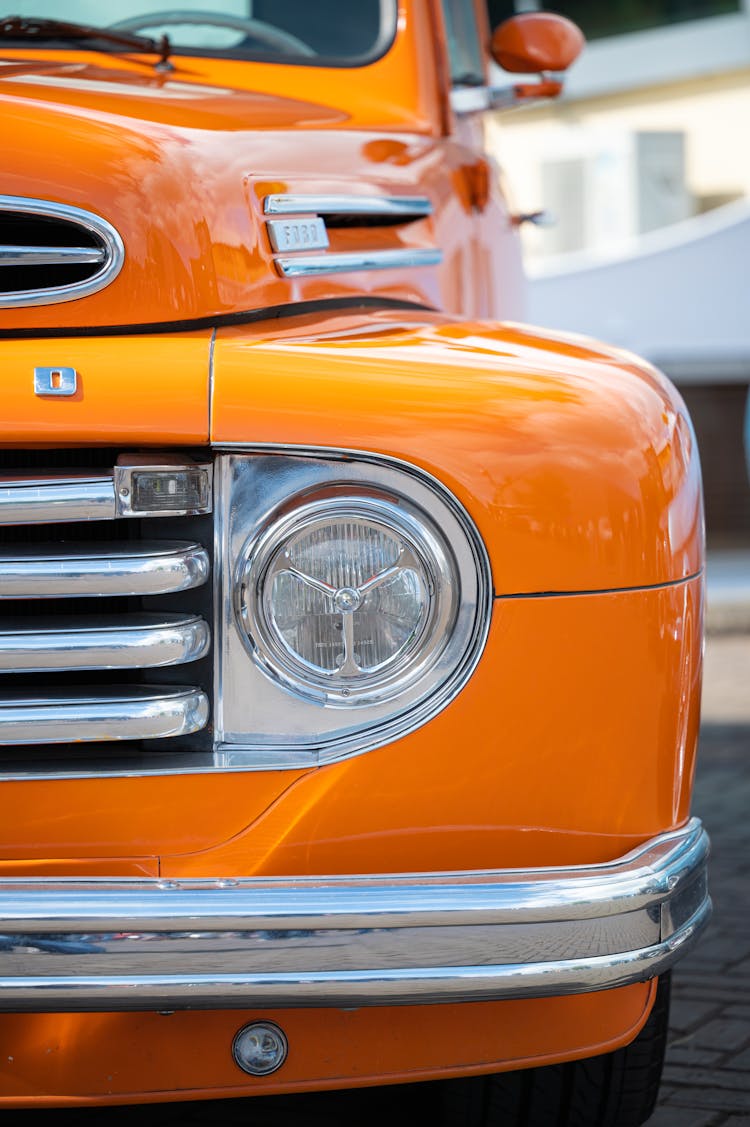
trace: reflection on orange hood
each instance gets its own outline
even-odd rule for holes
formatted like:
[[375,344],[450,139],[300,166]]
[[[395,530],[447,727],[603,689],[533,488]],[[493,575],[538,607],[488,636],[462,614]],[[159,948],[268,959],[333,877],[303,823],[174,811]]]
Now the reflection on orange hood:
[[[150,61],[95,52],[7,51],[0,61],[0,93],[4,141],[2,193],[69,204],[101,215],[121,233],[126,249],[125,266],[113,284],[94,295],[66,303],[0,311],[0,330],[185,322],[305,299],[376,292],[407,299],[431,300],[438,289],[426,270],[424,287],[389,270],[376,277],[357,275],[295,283],[277,275],[264,226],[262,197],[275,192],[354,191],[379,194],[426,192],[425,179],[435,167],[434,146],[419,118],[402,106],[399,117],[384,99],[381,80],[373,73],[368,79],[368,98],[351,99],[351,88],[365,83],[365,72],[394,66],[389,54],[375,66],[352,71],[176,57],[174,71],[160,74]],[[401,234],[385,229],[374,233],[375,246],[400,245]],[[349,232],[332,234],[332,247],[357,250]],[[411,224],[405,240],[425,244],[424,224]]]
[[[125,264],[120,275],[105,290],[78,301],[0,311],[0,330],[183,322],[293,301],[375,291],[399,298],[429,301],[435,297],[434,273],[424,269],[423,291],[400,271],[293,282],[277,275],[264,227],[263,196],[279,192],[326,192],[352,189],[365,193],[424,192],[423,177],[435,165],[433,142],[419,135],[400,137],[354,129],[350,115],[315,98],[319,71],[309,68],[275,68],[298,72],[296,98],[224,85],[178,61],[176,72],[162,75],[147,65],[114,57],[111,64],[37,57],[0,60],[0,96],[6,141],[0,193],[67,203],[101,215],[120,232],[125,244]],[[403,236],[390,228],[372,231],[376,246],[399,246]],[[332,248],[357,249],[351,232],[332,233]],[[236,63],[223,69],[247,81],[255,65]],[[424,239],[424,224],[411,224],[403,239]]]

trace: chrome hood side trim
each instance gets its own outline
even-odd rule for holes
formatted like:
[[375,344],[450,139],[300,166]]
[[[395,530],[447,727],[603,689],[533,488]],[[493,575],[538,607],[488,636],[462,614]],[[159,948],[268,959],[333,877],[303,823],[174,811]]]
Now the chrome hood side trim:
[[299,254],[292,256],[277,257],[275,260],[277,268],[283,277],[308,277],[334,273],[390,269],[398,269],[439,265],[442,261],[442,252],[436,248],[405,248],[401,249],[339,253]]
[[263,209],[265,215],[304,215],[308,214],[361,217],[365,223],[369,219],[387,217],[399,222],[431,215],[433,210],[432,203],[428,198],[419,196],[373,196],[349,194],[280,194],[265,197]]

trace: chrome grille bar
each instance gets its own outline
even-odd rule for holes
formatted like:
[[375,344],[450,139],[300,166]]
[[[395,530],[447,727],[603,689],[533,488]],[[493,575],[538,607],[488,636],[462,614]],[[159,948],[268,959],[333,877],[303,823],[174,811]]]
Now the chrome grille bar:
[[70,545],[67,550],[62,546],[46,545],[20,550],[11,548],[0,549],[0,599],[15,599],[154,595],[177,592],[201,586],[209,575],[209,555],[202,546],[194,543],[140,541],[136,543],[103,543]]
[[0,266],[23,266],[97,264],[105,261],[106,256],[105,249],[61,246],[56,247],[1,245],[0,250]]
[[0,670],[10,672],[27,672],[135,668],[147,668],[188,663],[207,654],[210,644],[210,631],[207,623],[197,616],[161,615],[140,613],[119,620],[101,619],[48,620],[44,630],[7,628],[0,631]]
[[46,693],[42,696],[21,693],[0,698],[0,740],[7,745],[24,745],[153,739],[184,736],[202,729],[207,723],[209,706],[206,693],[194,688],[165,686],[159,687],[133,686],[119,690],[109,687],[102,690]]
[[0,479],[0,525],[32,524],[115,519],[116,513],[113,473],[60,475]]

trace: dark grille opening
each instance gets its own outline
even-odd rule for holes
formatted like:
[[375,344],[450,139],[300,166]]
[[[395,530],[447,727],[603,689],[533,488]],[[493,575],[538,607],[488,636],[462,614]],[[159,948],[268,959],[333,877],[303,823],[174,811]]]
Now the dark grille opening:
[[9,776],[30,775],[59,776],[78,773],[85,775],[132,772],[147,773],[152,770],[181,772],[187,769],[199,771],[211,770],[214,765],[212,752],[196,750],[187,757],[182,751],[176,754],[169,740],[164,740],[163,747],[146,750],[135,744],[94,743],[82,744],[61,744],[53,746],[27,746],[22,748],[0,747],[0,773]]
[[409,223],[417,222],[426,218],[423,214],[387,214],[383,215],[371,214],[350,214],[326,213],[324,220],[326,228],[367,228],[400,226]]
[[145,538],[149,534],[141,529],[142,522],[136,520],[118,522],[117,535],[113,536],[112,521],[94,521],[57,525],[34,525],[0,526],[0,549],[15,546],[20,548],[25,545],[46,544],[56,544],[72,549],[78,544],[109,542],[115,539],[124,543]]
[[94,249],[102,249],[103,243],[94,237],[92,233],[77,224],[62,220],[38,216],[30,216],[23,213],[6,211],[0,213],[0,245],[83,247]]
[[0,293],[24,293],[72,285],[87,281],[100,271],[101,264],[46,265],[14,266],[0,266]]
[[[28,476],[33,472],[54,472],[100,470],[108,472],[115,465],[119,451],[110,447],[85,448],[87,449],[69,448],[64,449],[46,448],[23,450],[6,448],[0,450],[0,476],[16,474]],[[205,451],[199,455],[205,460]]]

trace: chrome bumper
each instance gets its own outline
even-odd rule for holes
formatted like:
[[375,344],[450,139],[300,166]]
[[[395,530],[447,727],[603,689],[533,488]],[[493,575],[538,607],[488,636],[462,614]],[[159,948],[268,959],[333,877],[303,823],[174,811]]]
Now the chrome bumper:
[[581,867],[419,875],[178,881],[140,880],[13,879],[0,882],[0,1011],[88,1011],[349,1006],[453,1002],[582,993],[641,981],[662,973],[690,948],[711,914],[706,878],[708,838],[695,818],[682,830],[658,836],[615,862]]

